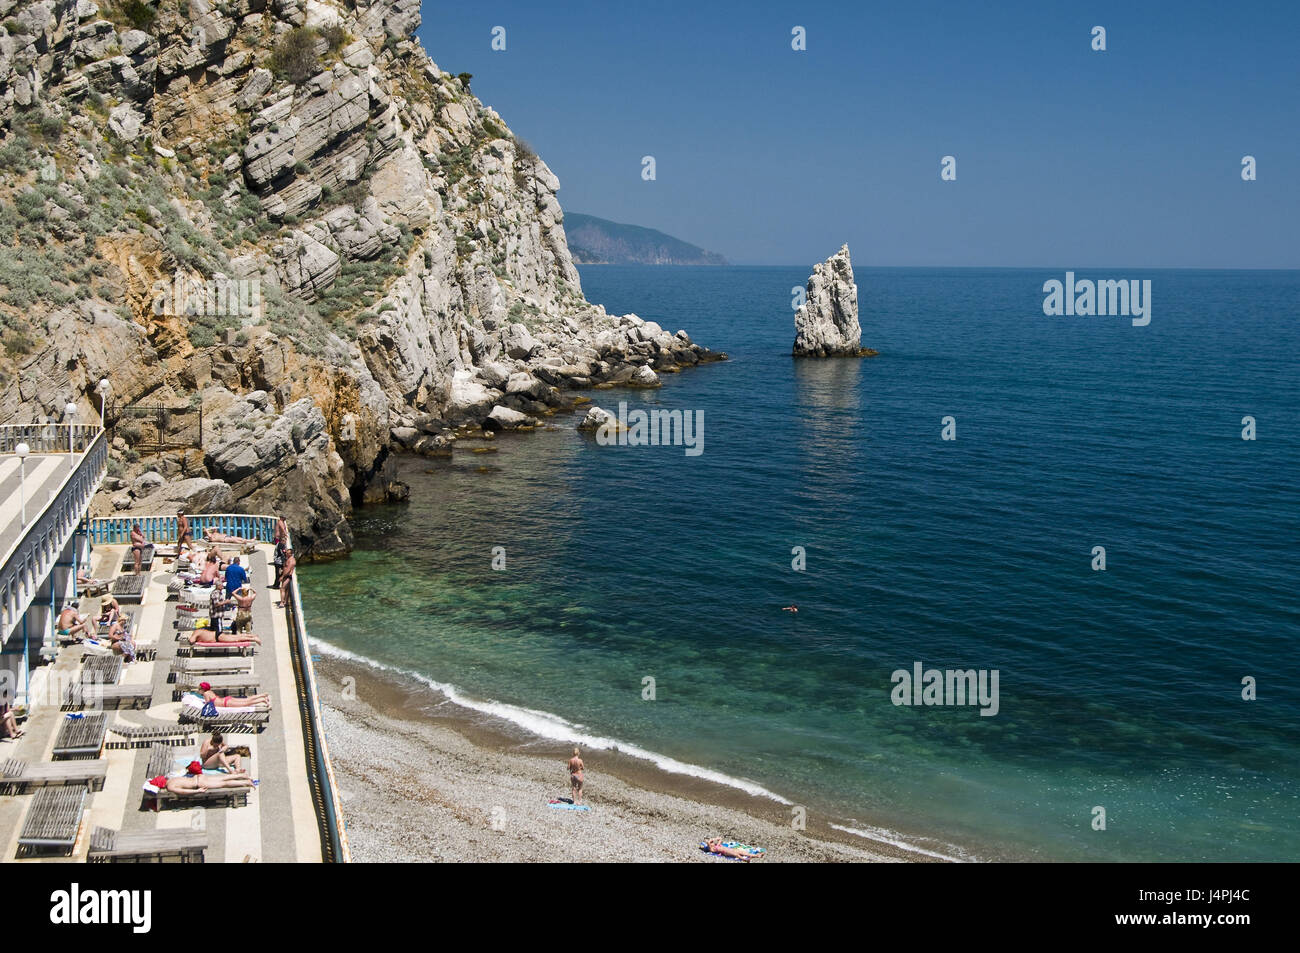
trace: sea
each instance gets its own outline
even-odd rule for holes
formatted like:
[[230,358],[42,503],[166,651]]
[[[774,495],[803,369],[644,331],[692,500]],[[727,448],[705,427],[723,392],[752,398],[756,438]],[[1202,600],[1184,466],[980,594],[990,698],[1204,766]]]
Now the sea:
[[[318,652],[366,664],[427,691],[429,710],[452,706],[508,725],[523,736],[582,744],[590,761],[613,749],[670,773],[705,778],[856,835],[955,860],[1150,861],[1293,861],[1300,858],[1300,491],[1300,271],[1075,270],[1075,279],[1150,279],[1150,324],[1119,316],[1046,316],[1044,285],[1067,269],[857,268],[863,342],[879,357],[793,359],[793,308],[808,267],[585,267],[580,270],[586,297],[613,313],[633,313],[730,356],[728,361],[663,375],[662,389],[582,392],[605,410],[680,410],[700,425],[700,453],[679,445],[606,445],[574,428],[583,412],[557,414],[542,431],[460,444],[451,460],[402,458],[410,504],[358,509],[350,558],[300,568],[308,627]],[[986,694],[963,697],[949,671],[982,679]]]

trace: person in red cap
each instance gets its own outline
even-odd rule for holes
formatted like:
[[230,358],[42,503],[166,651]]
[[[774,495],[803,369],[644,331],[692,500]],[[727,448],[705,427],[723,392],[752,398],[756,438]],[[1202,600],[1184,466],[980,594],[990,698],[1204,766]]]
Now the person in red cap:
[[161,775],[151,778],[149,783],[160,790],[164,790],[168,793],[182,796],[196,794],[206,790],[223,789],[252,789],[257,782],[246,776],[239,777],[202,775],[202,765],[197,761],[193,761],[189,766],[187,775],[179,777],[168,777]]
[[213,691],[210,683],[205,681],[200,683],[199,688],[205,702],[211,701],[219,708],[237,707],[242,708],[263,706],[269,711],[271,707],[270,694],[262,693],[246,697],[232,696],[219,696]]

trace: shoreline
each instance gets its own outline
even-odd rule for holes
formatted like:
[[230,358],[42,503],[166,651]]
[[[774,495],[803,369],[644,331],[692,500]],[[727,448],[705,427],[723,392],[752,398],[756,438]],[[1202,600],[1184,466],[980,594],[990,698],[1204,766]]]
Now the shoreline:
[[834,828],[834,820],[809,812],[806,831],[793,829],[789,805],[710,780],[666,771],[644,760],[611,750],[582,751],[587,764],[586,812],[552,809],[546,801],[570,794],[564,764],[572,745],[535,736],[508,722],[459,705],[401,673],[377,671],[366,663],[323,654],[315,664],[333,765],[337,775],[354,859],[360,862],[535,861],[733,862],[700,852],[698,842],[712,835],[765,847],[763,862],[941,862],[950,858]]

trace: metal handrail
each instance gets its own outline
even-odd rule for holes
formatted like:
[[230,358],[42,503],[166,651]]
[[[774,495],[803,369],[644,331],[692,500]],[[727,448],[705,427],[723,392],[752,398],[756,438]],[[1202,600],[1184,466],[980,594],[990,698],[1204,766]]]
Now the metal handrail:
[[82,457],[50,496],[33,519],[29,521],[0,562],[0,643],[7,640],[18,620],[25,613],[42,581],[82,519],[107,470],[108,446],[104,431],[96,429],[96,433]]
[[[291,646],[300,672],[309,712],[307,746],[320,789],[320,824],[327,843],[328,854],[335,862],[346,863],[352,861],[341,802],[323,727],[323,713],[312,663],[307,628],[301,610],[302,601],[295,574],[289,582]],[[139,523],[147,539],[175,540],[177,519],[173,516],[95,517],[88,521],[92,541],[103,544],[121,544],[128,542],[131,525]],[[273,542],[276,517],[258,514],[187,514],[196,540],[206,529],[267,543]]]
[[82,453],[87,451],[90,445],[101,430],[98,424],[10,424],[0,425],[0,454],[14,453],[19,443],[26,443],[32,454]]

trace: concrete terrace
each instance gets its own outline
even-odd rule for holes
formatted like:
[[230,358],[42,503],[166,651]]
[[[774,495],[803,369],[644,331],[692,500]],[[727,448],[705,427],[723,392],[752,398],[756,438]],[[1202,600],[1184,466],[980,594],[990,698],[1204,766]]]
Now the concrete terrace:
[[[273,607],[279,593],[267,585],[273,581],[270,544],[259,544],[254,553],[242,557],[257,593],[251,630],[264,640],[250,660],[261,691],[271,694],[273,709],[269,723],[258,733],[228,729],[223,732],[229,745],[248,745],[252,755],[247,765],[261,784],[249,794],[246,805],[231,808],[220,801],[192,807],[174,798],[159,813],[152,810],[143,791],[151,748],[101,748],[108,771],[103,789],[89,794],[72,856],[18,857],[18,837],[38,787],[24,793],[0,795],[0,862],[86,861],[92,828],[100,826],[128,834],[180,829],[207,832],[207,862],[320,862],[323,858],[320,827],[310,779],[314,770],[308,754],[288,614]],[[136,644],[156,643],[156,659],[125,664],[118,684],[146,686],[153,693],[147,710],[106,711],[108,723],[176,724],[180,703],[173,700],[174,685],[168,680],[177,651],[177,601],[168,600],[167,584],[173,577],[174,561],[156,555],[140,606],[133,610],[124,600],[123,607],[137,615]],[[0,742],[0,761],[17,758],[32,763],[51,762],[55,737],[66,716],[56,698],[34,708],[21,740]],[[62,647],[48,677],[49,693],[74,680],[83,662],[80,644]],[[97,578],[116,578],[130,549],[125,545],[98,545],[92,553],[90,573]],[[207,735],[194,728],[193,743],[174,747],[176,761],[196,759],[199,742]],[[100,598],[81,598],[80,612],[98,615]],[[33,458],[28,459],[28,486],[32,485]],[[106,742],[123,740],[109,731]],[[8,480],[7,461],[0,480]],[[222,546],[228,557],[236,547]]]

